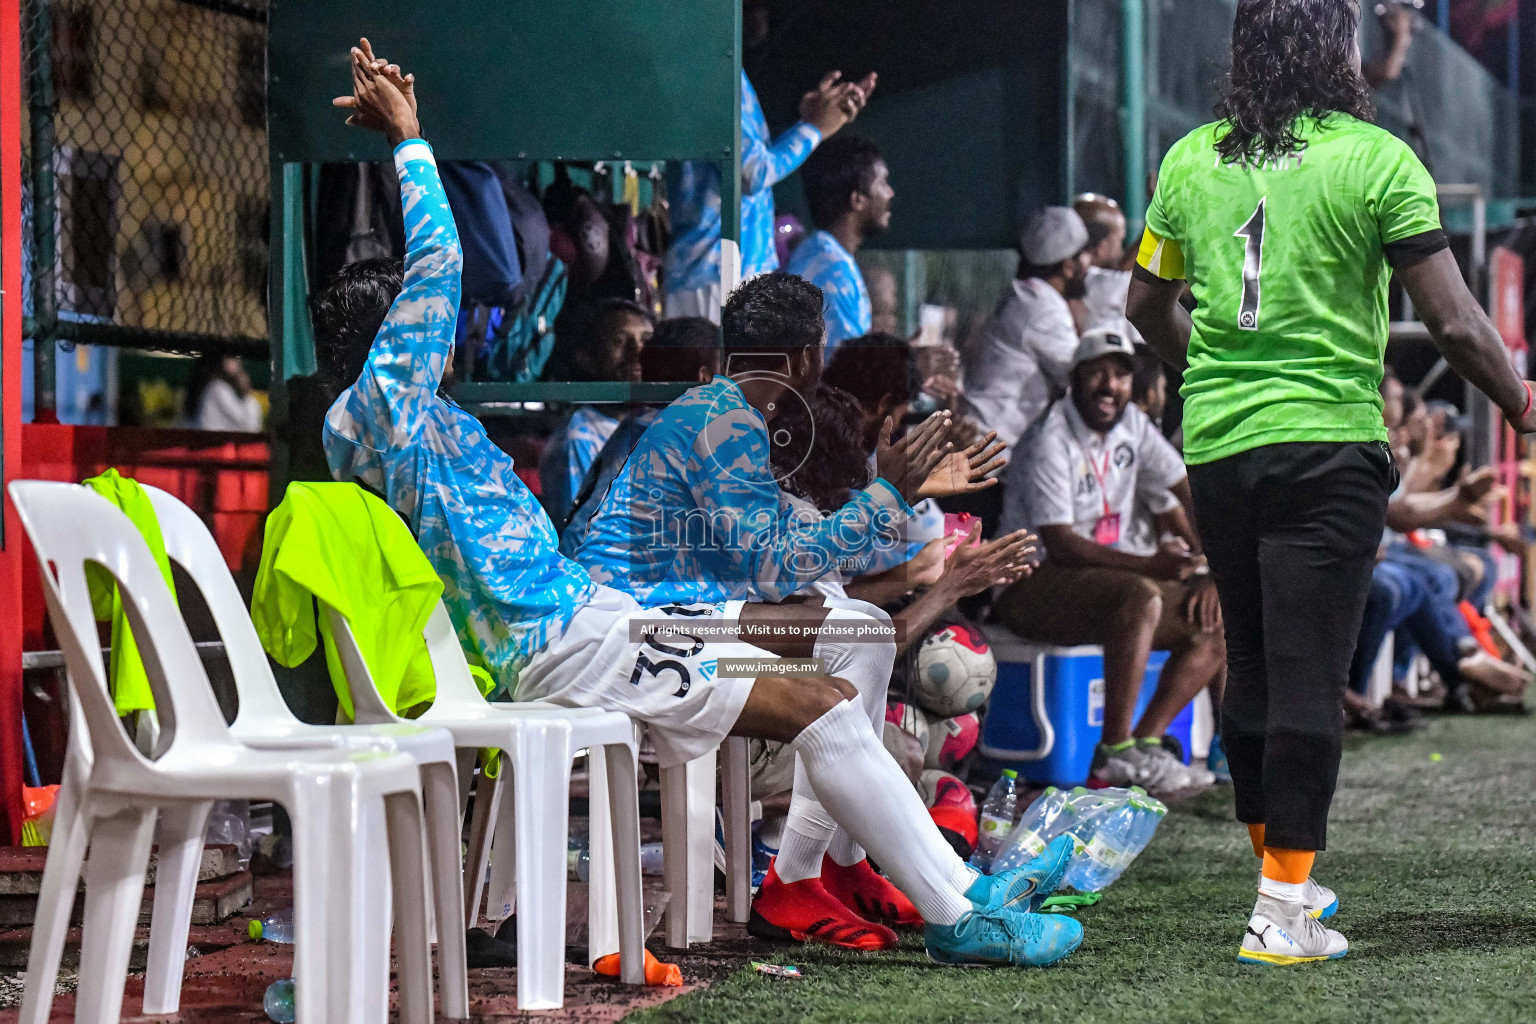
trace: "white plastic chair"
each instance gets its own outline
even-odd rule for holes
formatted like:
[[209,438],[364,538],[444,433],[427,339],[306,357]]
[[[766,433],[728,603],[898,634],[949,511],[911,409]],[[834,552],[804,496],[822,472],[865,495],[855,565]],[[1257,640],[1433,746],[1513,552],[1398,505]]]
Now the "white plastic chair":
[[[439,960],[439,991],[443,1016],[456,1020],[469,1018],[466,966],[457,764],[452,735],[445,731],[412,724],[319,726],[300,722],[284,702],[241,595],[216,542],[200,517],[181,501],[156,487],[144,486],[160,525],[168,560],[180,565],[197,585],[218,629],[236,684],[240,704],[230,732],[243,744],[260,749],[289,749],[320,746],[405,752],[420,766]],[[160,850],[144,999],[145,1014],[171,1014],[178,1010],[188,931],[205,823],[191,820],[178,833],[187,839],[181,846]]]
[[[89,758],[80,755],[87,736],[71,739],[77,750],[59,797],[67,826],[55,833],[46,864],[29,960],[21,1019],[46,1021],[83,859],[90,848],[76,1021],[100,1024],[120,1019],[124,984],[157,816],[163,814],[168,832],[205,819],[213,799],[269,799],[285,805],[295,825],[295,979],[297,1020],[303,1024],[384,1024],[387,1017],[389,930],[392,910],[399,931],[400,1020],[425,1024],[433,1019],[419,771],[414,761],[402,754],[327,748],[267,752],[244,746],[229,734],[195,648],[149,549],[130,520],[106,499],[76,485],[19,480],[8,487],[40,563],[45,602],[66,661],[73,701],[88,730]],[[156,759],[143,757],[121,728],[108,689],[85,572],[87,563],[101,566],[115,579],[149,678],[164,732]],[[174,837],[173,848],[192,840]]]
[[[644,984],[644,961],[636,753],[632,723],[621,713],[533,704],[491,704],[483,698],[471,675],[446,608],[439,601],[424,631],[438,687],[433,704],[414,722],[448,730],[461,751],[492,747],[503,750],[502,777],[511,772],[513,835],[498,845],[497,868],[514,876],[518,900],[518,1009],[553,1009],[563,1005],[569,781],[572,762],[580,749],[588,749],[594,782],[594,809],[600,806],[598,776],[605,775],[614,850],[609,871],[602,850],[593,852],[593,955],[598,955],[602,907],[617,902],[617,944],[621,959],[621,980],[629,984]],[[356,721],[382,726],[403,721],[380,699],[345,617],[322,602],[353,697]],[[478,849],[474,828],[467,863],[467,901],[477,901],[485,858],[483,835],[490,816],[488,789],[500,794],[506,787],[499,780],[488,786],[483,779],[475,814],[479,828]],[[604,876],[614,879],[616,893],[607,897],[602,888]],[[469,902],[464,917],[472,922],[477,918],[475,902]]]

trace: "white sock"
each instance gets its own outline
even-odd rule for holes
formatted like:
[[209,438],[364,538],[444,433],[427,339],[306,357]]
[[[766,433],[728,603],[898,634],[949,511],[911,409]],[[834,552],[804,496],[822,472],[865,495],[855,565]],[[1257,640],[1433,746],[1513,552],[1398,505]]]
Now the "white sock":
[[954,881],[965,866],[939,832],[914,788],[875,736],[861,708],[845,700],[803,729],[794,744],[817,796],[836,821],[873,854],[896,886],[911,899],[927,923],[952,926],[973,907]]
[[[859,692],[861,704],[877,731],[884,719],[887,692],[895,656],[895,644],[851,638],[850,630],[866,629],[866,633],[891,623],[889,616],[875,605],[849,599],[828,598],[825,625],[834,625],[841,635],[817,640],[812,654],[821,660],[826,674],[847,680]],[[865,859],[866,851],[844,831],[839,829],[815,797],[798,756],[786,837],[776,861],[776,872],[781,881],[789,882],[820,876],[822,855],[829,852],[838,864],[849,867]]]
[[800,755],[796,753],[793,793],[780,846],[774,862],[775,874],[785,883],[820,877],[823,856],[838,826],[816,797]]
[[1279,900],[1296,903],[1304,902],[1305,883],[1289,883],[1272,879],[1261,875],[1258,891],[1262,895]]

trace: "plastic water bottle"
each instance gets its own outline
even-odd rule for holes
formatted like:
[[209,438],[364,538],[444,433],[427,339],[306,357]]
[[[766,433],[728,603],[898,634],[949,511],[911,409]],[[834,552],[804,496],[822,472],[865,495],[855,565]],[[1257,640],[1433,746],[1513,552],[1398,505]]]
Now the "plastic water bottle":
[[216,801],[208,817],[205,840],[209,844],[234,845],[237,849],[239,869],[243,871],[249,868],[252,851],[252,841],[249,831],[249,803],[245,801]]
[[[590,852],[586,837],[581,837],[579,846],[568,852],[571,868],[568,876],[584,883],[590,880]],[[663,866],[664,862],[662,844],[657,842],[643,844],[640,848],[641,869],[643,874],[657,876],[664,874]]]
[[266,990],[263,1003],[264,1010],[270,1020],[279,1024],[293,1024],[296,1015],[294,999],[294,983],[292,979],[282,979],[271,984]]
[[1063,815],[1069,794],[1055,787],[1048,787],[1027,809],[1010,835],[1004,848],[994,859],[989,873],[996,874],[1022,866],[1041,854],[1052,839],[1060,834]]
[[1138,796],[1135,800],[1138,813],[1132,835],[1134,855],[1137,855],[1148,846],[1157,828],[1166,814],[1166,806],[1151,796]]
[[294,940],[294,909],[290,907],[274,913],[260,920],[252,920],[248,926],[248,935],[254,940],[263,940],[275,943],[291,944]]
[[1004,846],[1012,829],[1017,796],[1016,789],[1016,771],[1004,770],[986,797],[981,810],[977,845],[971,859],[971,865],[984,872],[988,871],[996,855]]
[[1081,854],[1073,860],[1064,880],[1067,884],[1081,892],[1096,892],[1110,884],[1126,867],[1134,855],[1131,844],[1137,809],[1128,799],[1106,815],[1102,815],[1094,832]]

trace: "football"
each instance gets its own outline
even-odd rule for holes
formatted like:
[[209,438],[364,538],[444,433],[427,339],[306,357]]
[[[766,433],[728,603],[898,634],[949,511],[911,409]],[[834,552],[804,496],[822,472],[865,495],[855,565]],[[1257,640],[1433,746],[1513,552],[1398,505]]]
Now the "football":
[[927,770],[922,773],[919,785],[925,803],[929,808],[942,807],[954,807],[968,813],[974,818],[976,814],[975,800],[968,787],[957,777],[948,773],[936,770]]
[[968,713],[953,718],[931,719],[929,723],[929,741],[926,748],[925,767],[948,772],[976,747],[981,727],[976,713]]
[[929,720],[918,707],[897,702],[887,702],[886,721],[896,726],[905,732],[917,738],[926,758],[930,740]]
[[995,684],[997,676],[996,662],[980,631],[968,625],[954,624],[939,629],[925,639],[919,648],[914,694],[917,703],[927,712],[941,718],[949,718],[975,711],[987,700]]

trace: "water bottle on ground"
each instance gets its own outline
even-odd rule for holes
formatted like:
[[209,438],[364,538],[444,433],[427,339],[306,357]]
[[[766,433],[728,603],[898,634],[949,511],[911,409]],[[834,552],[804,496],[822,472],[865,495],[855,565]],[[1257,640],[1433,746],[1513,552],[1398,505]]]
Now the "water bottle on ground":
[[1043,852],[1050,841],[1060,834],[1063,815],[1069,794],[1053,786],[1046,789],[1026,810],[1002,850],[994,859],[989,873],[996,874],[1022,866]]
[[294,1024],[296,1013],[294,999],[294,983],[292,979],[282,979],[271,984],[267,989],[264,996],[264,1010],[270,1020],[279,1024]]
[[970,862],[972,866],[983,872],[987,872],[997,854],[1004,846],[1012,829],[1017,797],[1016,788],[1017,773],[1012,770],[1004,770],[986,797],[981,810],[977,845]]
[[1131,845],[1137,810],[1132,801],[1128,800],[1100,817],[1097,826],[1082,853],[1075,857],[1064,879],[1066,884],[1081,892],[1096,892],[1104,888],[1120,874],[1133,856]]
[[259,920],[252,920],[248,926],[248,935],[254,940],[263,940],[276,943],[290,944],[294,942],[294,912],[291,906]]

